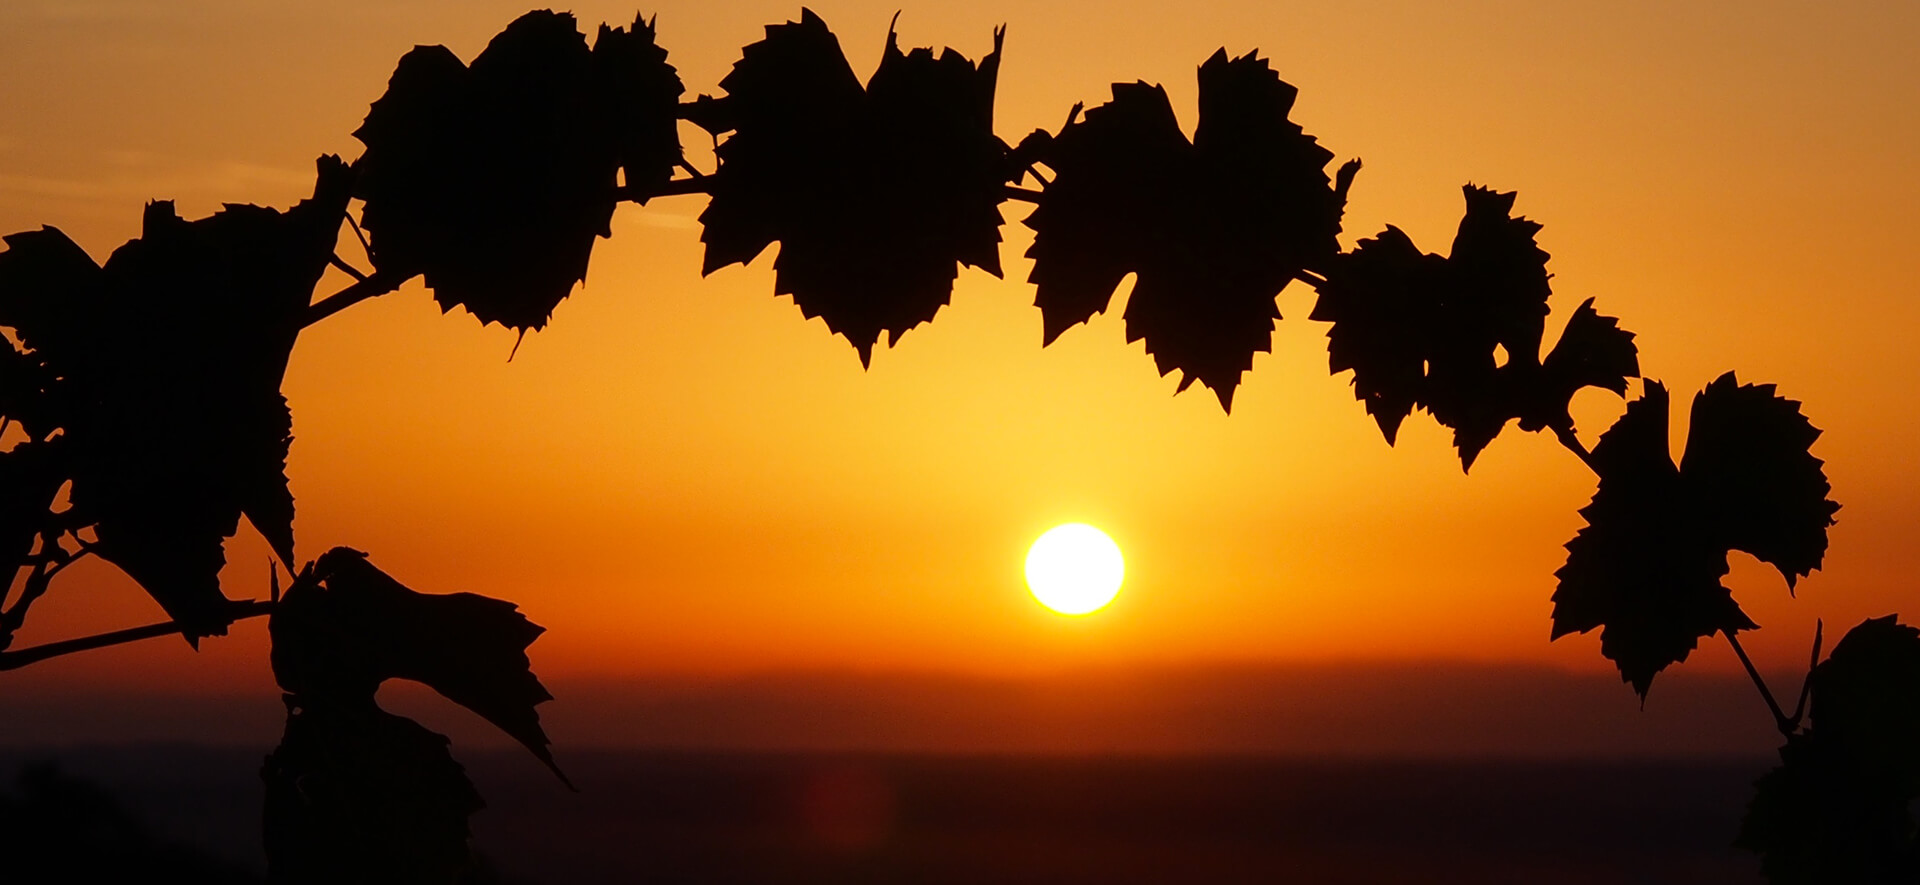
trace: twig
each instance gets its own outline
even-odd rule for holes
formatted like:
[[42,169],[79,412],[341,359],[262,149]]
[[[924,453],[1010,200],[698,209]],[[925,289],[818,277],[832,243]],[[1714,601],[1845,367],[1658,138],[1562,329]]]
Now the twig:
[[82,542],[79,552],[68,554],[58,543],[59,530],[42,535],[43,551],[28,560],[33,567],[22,587],[21,593],[12,606],[0,614],[0,649],[4,649],[11,641],[12,635],[22,626],[31,606],[48,591],[53,578],[68,566],[94,551]]
[[1043,196],[1043,192],[1011,185],[1004,187],[1004,198],[1010,200],[1038,204]]
[[1803,719],[1810,699],[1814,672],[1818,665],[1823,639],[1823,621],[1816,618],[1816,629],[1807,673],[1804,680],[1793,718],[1796,728]]
[[371,256],[371,247],[368,239],[355,219],[350,213],[345,213],[345,219],[358,240],[362,246],[363,250],[367,255]]
[[364,282],[369,276],[335,254],[329,257],[329,264],[347,274],[359,282]]
[[[182,627],[178,622],[171,621],[67,640],[53,642],[12,651],[0,652],[0,671],[12,670],[54,657],[179,633]],[[237,621],[272,614],[274,603],[254,600],[234,603],[232,620]]]
[[1778,704],[1766,683],[1737,639],[1735,630],[1728,628],[1722,628],[1721,632],[1726,638],[1751,679],[1758,689],[1775,719],[1776,725],[1782,735],[1791,736],[1797,729],[1799,722],[1786,716]]
[[313,325],[348,307],[365,300],[392,292],[413,276],[376,270],[373,274],[311,305],[306,318],[302,323],[302,328]]

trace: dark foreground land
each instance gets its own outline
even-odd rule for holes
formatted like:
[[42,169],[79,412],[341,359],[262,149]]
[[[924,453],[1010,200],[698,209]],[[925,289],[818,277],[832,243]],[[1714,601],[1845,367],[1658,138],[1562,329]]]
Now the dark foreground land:
[[[1756,884],[1757,862],[1729,846],[1754,779],[1770,764],[1764,760],[1717,762],[1429,762],[1281,759],[1195,759],[770,755],[578,752],[561,759],[582,792],[570,794],[524,754],[462,753],[490,807],[476,818],[476,843],[508,881],[532,883],[1253,883],[1562,885]],[[0,752],[5,785],[24,761],[46,759],[109,790],[166,839],[258,871],[258,752],[180,747],[129,747]]]

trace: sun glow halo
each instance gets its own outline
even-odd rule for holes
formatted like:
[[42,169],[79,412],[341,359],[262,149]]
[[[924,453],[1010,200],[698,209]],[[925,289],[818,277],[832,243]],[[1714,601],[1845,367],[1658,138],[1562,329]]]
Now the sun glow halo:
[[1046,607],[1061,614],[1076,615],[1088,614],[1104,607],[1116,596],[1124,576],[1124,560],[1116,543],[1099,529],[1083,523],[1069,523],[1052,528],[1034,542],[1025,560],[1025,574],[1032,593]]

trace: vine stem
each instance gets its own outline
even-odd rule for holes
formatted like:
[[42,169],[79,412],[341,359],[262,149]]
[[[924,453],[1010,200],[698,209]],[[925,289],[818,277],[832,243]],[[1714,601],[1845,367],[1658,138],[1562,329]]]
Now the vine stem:
[[346,308],[365,300],[392,292],[414,275],[400,274],[376,269],[374,273],[311,305],[301,325],[302,329],[314,325]]
[[30,560],[31,569],[14,604],[0,613],[0,650],[4,650],[11,642],[14,634],[22,625],[31,606],[47,592],[54,577],[70,565],[93,552],[83,541],[79,552],[68,554],[58,544],[58,530],[50,534],[42,534],[42,543],[48,547]]
[[[54,657],[180,633],[181,625],[175,621],[159,623],[55,642],[0,653],[0,671],[12,670]],[[232,620],[237,621],[272,614],[274,603],[256,600],[234,603]]]
[[1796,725],[1800,722],[1806,713],[1812,690],[1812,679],[1819,663],[1823,639],[1824,624],[1822,619],[1816,619],[1816,626],[1807,673],[1804,679],[1793,719]]
[[1775,719],[1776,726],[1783,736],[1790,736],[1799,728],[1797,718],[1790,718],[1782,710],[1765,681],[1738,640],[1734,629],[1722,628],[1721,632],[1725,637],[1745,669],[1750,678],[1755,684]]

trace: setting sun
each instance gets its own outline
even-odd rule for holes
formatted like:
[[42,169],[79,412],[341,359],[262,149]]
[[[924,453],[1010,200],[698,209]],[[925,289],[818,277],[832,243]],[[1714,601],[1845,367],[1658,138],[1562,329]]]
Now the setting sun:
[[1052,528],[1035,541],[1026,557],[1025,572],[1030,590],[1042,604],[1058,613],[1072,615],[1088,614],[1104,607],[1115,597],[1124,577],[1124,561],[1120,550],[1113,540],[1098,528],[1080,523],[1071,523]]

